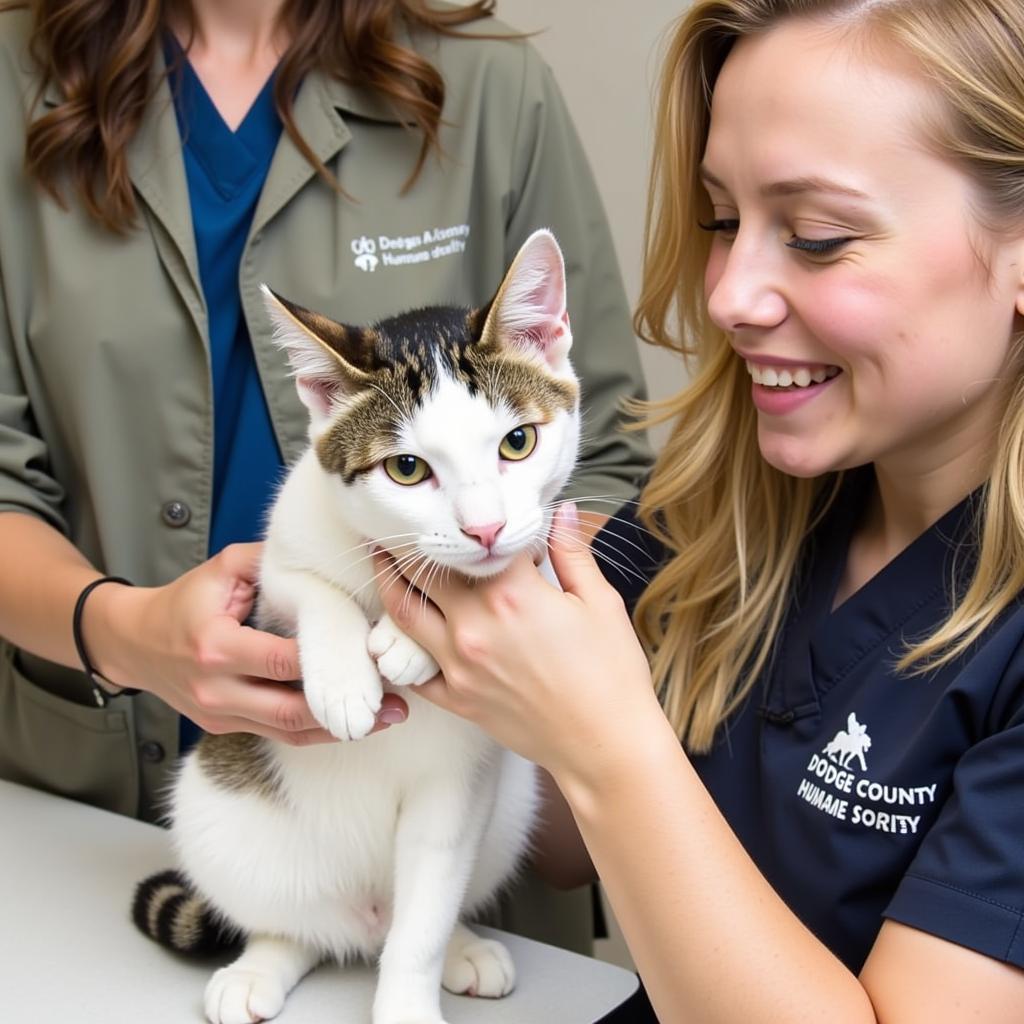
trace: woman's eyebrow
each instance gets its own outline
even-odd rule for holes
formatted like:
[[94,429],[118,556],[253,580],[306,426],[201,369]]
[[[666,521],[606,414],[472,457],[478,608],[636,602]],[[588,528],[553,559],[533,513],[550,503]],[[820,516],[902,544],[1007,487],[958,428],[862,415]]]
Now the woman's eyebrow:
[[[789,196],[809,192],[820,192],[836,194],[858,199],[870,199],[867,194],[853,187],[819,176],[806,176],[782,180],[764,185],[758,190],[763,197]],[[727,186],[703,164],[700,169],[700,178],[704,184],[716,187],[724,191],[728,191]]]

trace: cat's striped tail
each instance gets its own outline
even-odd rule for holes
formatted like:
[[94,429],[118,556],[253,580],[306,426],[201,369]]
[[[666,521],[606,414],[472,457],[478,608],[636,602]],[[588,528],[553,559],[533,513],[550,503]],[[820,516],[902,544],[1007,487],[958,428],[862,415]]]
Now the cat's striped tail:
[[181,871],[167,870],[144,879],[136,888],[132,905],[132,918],[139,930],[158,943],[177,952],[193,955],[209,955],[226,951],[239,947],[242,940],[240,931],[223,920],[195,890]]

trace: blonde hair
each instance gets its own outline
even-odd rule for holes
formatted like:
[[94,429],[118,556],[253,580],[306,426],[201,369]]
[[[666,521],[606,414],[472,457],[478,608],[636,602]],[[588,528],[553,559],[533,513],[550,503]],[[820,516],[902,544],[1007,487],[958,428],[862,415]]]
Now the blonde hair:
[[[1024,5],[1019,0],[695,0],[669,41],[662,75],[647,220],[644,283],[635,321],[638,334],[648,342],[681,352],[691,371],[691,382],[678,396],[643,406],[647,426],[674,420],[674,428],[641,498],[641,517],[673,553],[637,606],[636,626],[652,654],[653,675],[671,722],[690,752],[706,752],[720,723],[736,709],[768,662],[787,607],[803,541],[833,499],[841,481],[838,474],[802,480],[777,471],[760,456],[747,373],[722,332],[707,318],[702,281],[711,239],[696,225],[711,215],[698,173],[708,130],[711,89],[732,45],[739,37],[762,33],[792,17],[835,21],[909,53],[945,102],[944,123],[929,126],[936,151],[956,160],[977,186],[979,221],[991,228],[1024,223]],[[926,672],[961,655],[987,629],[1024,586],[1024,379],[1012,382],[985,492],[979,558],[972,580],[947,620],[930,636],[907,649],[896,665],[902,671]]]

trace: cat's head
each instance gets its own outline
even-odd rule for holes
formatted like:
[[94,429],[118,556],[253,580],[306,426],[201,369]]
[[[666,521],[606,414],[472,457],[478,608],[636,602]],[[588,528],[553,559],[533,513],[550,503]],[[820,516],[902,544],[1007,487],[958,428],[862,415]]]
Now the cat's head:
[[310,413],[309,435],[321,467],[336,482],[345,520],[414,569],[431,561],[470,576],[494,575],[522,550],[542,553],[554,502],[575,465],[579,436],[579,386],[568,357],[571,344],[562,254],[551,232],[537,231],[524,243],[490,305],[479,310],[435,306],[403,314],[366,327],[347,326],[302,308],[263,288],[278,344],[288,353],[300,396]]

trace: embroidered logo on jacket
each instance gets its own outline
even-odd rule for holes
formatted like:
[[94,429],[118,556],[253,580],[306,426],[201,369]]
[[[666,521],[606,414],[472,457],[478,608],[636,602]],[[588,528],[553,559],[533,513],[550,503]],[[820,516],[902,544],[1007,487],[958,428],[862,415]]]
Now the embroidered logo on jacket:
[[395,267],[420,264],[465,252],[470,231],[469,224],[456,224],[448,226],[428,228],[416,234],[391,236],[382,233],[375,238],[364,235],[351,241],[351,249],[354,255],[354,264],[360,271],[371,272],[381,267]]
[[902,813],[901,808],[920,808],[935,802],[937,785],[899,786],[881,783],[868,778],[865,754],[873,745],[865,725],[851,712],[848,716],[846,729],[840,729],[822,751],[812,755],[805,769],[809,777],[804,777],[799,784],[796,794],[813,807],[834,818],[877,831],[894,834],[917,834],[922,818],[921,814]]

